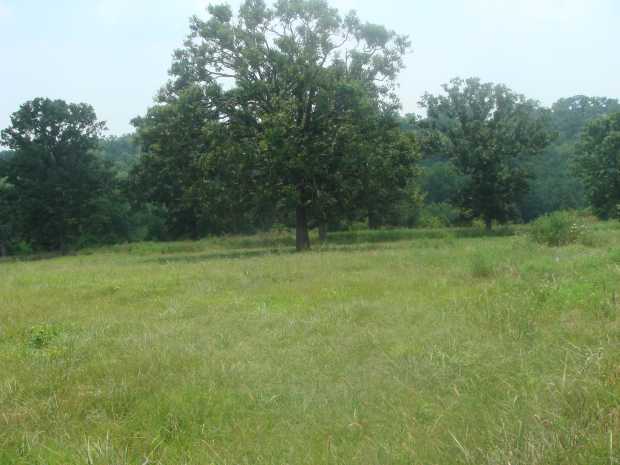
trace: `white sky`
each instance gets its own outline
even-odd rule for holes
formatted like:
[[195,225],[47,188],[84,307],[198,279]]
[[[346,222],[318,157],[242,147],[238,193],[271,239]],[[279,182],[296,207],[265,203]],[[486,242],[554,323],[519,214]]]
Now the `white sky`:
[[[452,77],[478,76],[487,81],[500,82],[547,105],[562,97],[581,94],[620,98],[620,26],[620,0],[331,0],[342,11],[356,9],[362,20],[379,23],[411,37],[413,49],[406,59],[407,69],[400,77],[403,111],[416,112],[419,99],[425,91],[436,93]],[[111,134],[131,131],[129,120],[145,112],[157,90],[166,80],[173,50],[181,45],[188,30],[188,18],[193,14],[203,14],[206,0],[0,0],[0,53],[3,65],[0,69],[0,129],[8,126],[10,113],[16,111],[21,103],[38,96],[92,103],[101,119],[106,120]],[[231,0],[235,7],[240,0]]]

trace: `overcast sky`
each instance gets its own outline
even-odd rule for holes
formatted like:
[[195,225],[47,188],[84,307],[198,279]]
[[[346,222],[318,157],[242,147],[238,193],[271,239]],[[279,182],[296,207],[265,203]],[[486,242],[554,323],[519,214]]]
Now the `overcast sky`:
[[[356,10],[362,20],[379,23],[411,37],[413,49],[406,59],[407,69],[401,76],[401,98],[405,112],[418,112],[417,103],[424,92],[439,93],[441,84],[456,76],[478,76],[487,81],[506,83],[512,89],[549,105],[559,98],[579,94],[620,98],[620,0],[331,0],[341,11]],[[0,129],[9,125],[9,116],[21,103],[38,96],[92,103],[100,118],[106,121],[111,133],[120,134],[131,130],[130,119],[145,112],[157,90],[166,80],[173,50],[181,45],[188,31],[188,18],[194,14],[203,14],[208,0],[0,0]],[[234,8],[240,0],[229,0]]]

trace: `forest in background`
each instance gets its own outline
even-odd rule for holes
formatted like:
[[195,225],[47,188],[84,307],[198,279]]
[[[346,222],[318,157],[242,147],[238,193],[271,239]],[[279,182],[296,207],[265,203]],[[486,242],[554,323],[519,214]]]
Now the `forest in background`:
[[279,2],[271,9],[262,2],[247,2],[236,16],[228,6],[209,6],[209,19],[192,18],[188,42],[175,52],[169,80],[145,115],[132,121],[136,132],[120,136],[103,136],[104,126],[91,106],[41,98],[26,103],[12,115],[10,127],[2,131],[1,143],[9,149],[0,153],[0,255],[49,251],[66,251],[80,247],[133,241],[193,239],[222,234],[247,234],[274,229],[295,228],[298,251],[310,247],[308,230],[318,228],[320,240],[326,240],[328,232],[357,227],[444,227],[468,225],[480,220],[490,230],[494,224],[524,223],[555,211],[587,209],[604,219],[617,217],[620,200],[619,121],[620,104],[616,98],[577,96],[561,99],[548,109],[500,84],[485,83],[476,78],[451,80],[440,94],[422,98],[423,115],[401,115],[396,79],[410,40],[382,26],[361,22],[354,13],[343,17],[322,2]]

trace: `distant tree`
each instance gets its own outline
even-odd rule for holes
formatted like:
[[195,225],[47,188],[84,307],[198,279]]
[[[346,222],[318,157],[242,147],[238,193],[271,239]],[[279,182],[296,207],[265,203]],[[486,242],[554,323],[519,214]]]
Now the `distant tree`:
[[99,142],[99,146],[97,151],[99,156],[105,161],[111,163],[119,175],[123,177],[127,176],[131,168],[135,165],[138,160],[140,152],[140,146],[134,134],[127,134],[119,136],[113,136],[102,137]]
[[407,203],[411,203],[413,208],[417,207],[419,192],[416,180],[419,173],[416,164],[419,157],[419,151],[413,134],[404,132],[400,129],[396,118],[389,117],[376,119],[372,129],[364,130],[361,137],[364,141],[365,149],[359,177],[362,181],[361,196],[359,203],[366,207],[369,228],[374,229],[384,224],[393,224],[399,222],[398,218],[402,209]]
[[547,116],[537,103],[513,92],[505,86],[482,82],[476,78],[464,80],[456,78],[444,87],[445,95],[425,95],[421,103],[427,110],[427,118],[423,125],[426,130],[434,133],[435,146],[440,146],[440,151],[448,157],[467,180],[460,197],[460,206],[475,216],[484,218],[487,229],[491,229],[493,220],[504,222],[518,216],[517,202],[528,190],[528,176],[525,161],[531,156],[539,154],[550,142],[551,134],[548,129]]
[[199,86],[189,86],[149,109],[145,116],[132,120],[136,130],[136,137],[141,147],[142,154],[131,170],[129,180],[132,197],[140,202],[149,202],[164,207],[167,213],[167,228],[173,237],[188,237],[197,238],[205,232],[203,226],[205,209],[203,204],[201,187],[204,177],[204,171],[201,164],[201,157],[209,148],[209,143],[203,132],[208,121],[217,117],[210,100]]
[[620,218],[620,112],[593,121],[587,125],[582,135],[577,157],[577,171],[586,186],[586,194],[595,214],[603,219]]
[[415,187],[412,198],[409,204],[409,213],[403,225],[410,226],[449,226],[457,222],[462,217],[458,205],[461,192],[466,183],[466,176],[462,175],[446,154],[442,152],[443,147],[435,131],[430,128],[429,122],[416,115],[408,114],[401,121],[401,130],[414,135],[420,153],[421,161],[418,166],[418,176],[415,181]]
[[[233,166],[249,184],[238,184],[237,188],[272,200],[281,207],[291,205],[295,212],[297,250],[310,247],[308,229],[312,222],[323,223],[332,216],[334,205],[347,205],[347,199],[357,196],[358,181],[352,178],[367,160],[361,153],[357,159],[350,150],[338,150],[345,138],[360,132],[352,116],[361,105],[369,104],[378,111],[371,114],[389,113],[398,106],[394,91],[396,75],[403,66],[402,57],[409,45],[408,40],[378,25],[363,23],[352,13],[343,18],[323,0],[279,0],[272,9],[261,0],[246,0],[235,19],[229,6],[209,5],[209,20],[192,19],[190,36],[183,49],[176,52],[171,72],[173,79],[165,90],[163,100],[171,100],[190,86],[199,86],[206,95],[213,95],[212,101],[218,110],[219,123],[212,123],[210,132],[221,133],[223,125],[235,150],[225,151],[212,148],[207,156],[210,166]],[[229,164],[221,159],[228,154],[231,158]],[[209,89],[227,87],[219,93]]]
[[551,108],[550,119],[551,128],[557,132],[557,138],[545,149],[540,157],[533,158],[528,164],[528,169],[532,174],[532,178],[529,183],[529,191],[520,207],[523,218],[528,221],[542,215],[558,210],[565,210],[585,208],[587,205],[584,184],[573,168],[575,162],[577,147],[582,131],[589,122],[607,114],[620,111],[620,105],[617,100],[603,97],[591,97],[578,95],[567,98],[563,98],[554,103]]
[[426,203],[453,203],[457,202],[461,191],[467,183],[467,179],[462,175],[451,161],[446,161],[435,159],[425,160],[421,167],[420,184],[425,196]]
[[560,99],[552,105],[552,120],[553,128],[559,132],[559,142],[563,143],[567,141],[576,141],[579,139],[581,132],[589,122],[599,117],[612,113],[620,111],[620,104],[617,99],[613,99],[604,97],[590,97],[582,95],[578,95],[572,97]]
[[64,251],[86,231],[94,215],[100,213],[100,202],[109,190],[112,174],[94,154],[104,123],[98,120],[92,107],[86,104],[69,104],[61,100],[38,98],[24,104],[11,117],[11,126],[1,132],[1,142],[15,152],[9,160],[6,169],[7,182],[13,186],[15,197],[14,209],[19,211],[19,227],[22,237],[37,247]]
[[8,178],[4,177],[0,177],[0,257],[5,257],[8,252],[8,244],[11,239],[14,230],[15,216],[16,213],[13,208],[15,200],[14,197],[14,187],[8,182]]
[[578,176],[574,173],[573,167],[575,156],[575,143],[554,143],[542,152],[541,156],[533,158],[528,164],[528,171],[531,175],[527,194],[520,203],[519,208],[523,220],[530,221],[540,216],[559,210],[574,210],[583,208],[587,206],[583,184]]

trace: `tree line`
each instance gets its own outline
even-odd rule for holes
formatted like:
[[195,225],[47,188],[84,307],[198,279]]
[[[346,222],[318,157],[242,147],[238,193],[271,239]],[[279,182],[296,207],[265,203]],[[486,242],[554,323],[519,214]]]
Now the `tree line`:
[[354,12],[343,17],[323,0],[279,0],[271,7],[261,0],[247,0],[235,14],[227,5],[209,5],[207,18],[192,17],[186,44],[174,53],[169,79],[146,114],[131,121],[136,133],[119,137],[102,137],[105,127],[91,106],[41,98],[24,103],[13,115],[0,140],[8,150],[0,153],[0,254],[45,250],[65,251],[73,247],[134,240],[196,238],[212,234],[250,233],[280,226],[295,228],[297,250],[310,248],[310,230],[316,228],[322,241],[329,232],[363,221],[371,228],[386,226],[451,226],[481,219],[489,230],[495,222],[526,221],[555,210],[591,207],[602,219],[620,216],[620,104],[614,99],[577,96],[561,100],[548,109],[500,84],[485,83],[476,78],[451,80],[438,95],[426,94],[420,102],[427,114],[401,116],[397,81],[410,40],[378,24],[362,22]]

